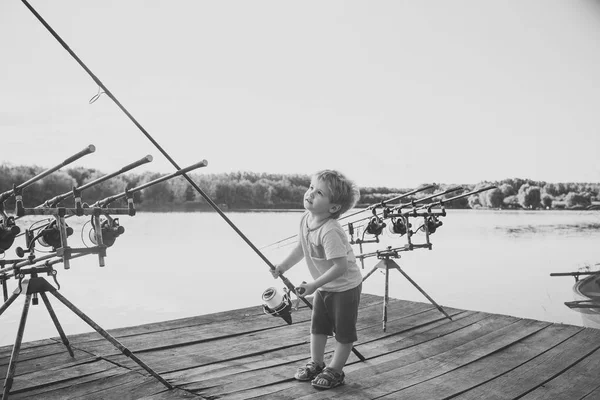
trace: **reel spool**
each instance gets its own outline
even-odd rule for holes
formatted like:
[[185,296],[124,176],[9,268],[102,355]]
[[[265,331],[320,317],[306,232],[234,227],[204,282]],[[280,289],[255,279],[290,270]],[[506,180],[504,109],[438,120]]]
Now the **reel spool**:
[[263,310],[265,314],[280,317],[285,320],[288,325],[292,324],[291,310],[292,308],[291,300],[288,291],[284,289],[284,293],[282,295],[275,287],[270,287],[263,292],[262,299],[265,304],[263,304]]
[[20,232],[20,227],[16,226],[13,217],[8,217],[5,224],[1,219],[0,222],[0,254],[9,249],[13,245],[15,238]]
[[[49,225],[42,229],[37,240],[39,244],[45,247],[51,247],[55,249],[62,247],[60,232],[59,228],[56,221],[52,221]],[[65,224],[67,237],[72,235],[74,231],[72,228]]]
[[[123,234],[125,230],[123,226],[120,226],[118,218],[108,218],[103,220],[100,224],[102,239],[103,244],[108,247],[112,246],[116,240],[116,238]],[[98,245],[96,238],[96,228],[92,223],[92,228],[89,233],[89,238],[94,245]]]
[[432,234],[436,232],[437,228],[438,228],[443,225],[443,222],[439,220],[436,216],[432,216],[428,217],[426,222],[428,231],[429,231],[429,234]]
[[399,217],[400,218],[392,218],[392,222],[389,226],[388,224],[388,229],[392,234],[396,234],[401,236],[407,233],[409,228],[412,227],[410,223],[405,222],[403,218]]
[[370,220],[365,229],[366,233],[376,236],[382,235],[381,234],[386,225],[381,218],[375,216],[370,219]]

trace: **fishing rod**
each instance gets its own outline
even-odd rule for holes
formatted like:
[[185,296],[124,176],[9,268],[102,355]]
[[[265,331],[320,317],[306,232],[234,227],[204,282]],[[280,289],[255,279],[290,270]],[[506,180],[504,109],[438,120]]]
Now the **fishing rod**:
[[[27,0],[21,0],[23,3],[49,32],[75,60],[104,92],[123,112],[144,135],[178,171],[182,169],[179,166],[171,157],[146,130],[120,102],[102,82],[83,62],[67,44],[29,3]],[[185,172],[181,174],[204,199],[220,216],[244,241],[269,267],[272,271],[276,268],[229,218],[223,212],[217,205]],[[281,273],[279,277],[290,291],[296,294],[295,286]],[[300,297],[307,306],[313,307],[305,298]]]
[[429,204],[424,205],[416,210],[429,209],[438,206],[442,206],[453,201],[473,195],[478,194],[482,192],[497,188],[498,187],[494,185],[491,185],[466,193],[452,197],[447,199],[443,199]]
[[[56,196],[35,207],[35,208],[50,207],[54,207],[66,199],[72,197],[80,197],[81,192],[93,186],[124,173],[144,164],[151,162],[154,158],[150,155],[148,155],[112,173],[107,174],[98,178],[79,187],[73,189],[73,191],[67,192]],[[75,195],[79,194],[79,196]]]
[[[434,233],[442,224],[439,218],[446,216],[445,204],[453,201],[492,189],[497,187],[492,185],[449,198],[437,201],[417,207],[418,204],[439,196],[454,192],[463,189],[460,187],[451,188],[439,193],[416,200],[408,204],[404,204],[393,208],[385,208],[381,215],[375,214],[367,224],[363,232],[363,237],[353,240],[354,228],[352,222],[348,226],[351,237],[350,243],[359,245],[360,253],[363,253],[363,244],[370,243],[379,243],[379,237],[387,225],[384,220],[390,219],[391,223],[388,227],[391,233],[401,236],[406,235],[407,242],[406,246],[393,250],[404,251],[420,248],[427,248],[431,250],[432,246],[430,239],[430,235]],[[410,237],[422,229],[425,233],[425,244],[413,244]],[[423,224],[413,231],[412,226],[408,220],[412,217],[423,217]],[[377,252],[366,255],[364,253],[358,256],[364,269],[364,258],[378,254]],[[364,240],[364,233],[372,234],[375,238]],[[434,210],[433,207],[441,206],[443,208]],[[403,210],[403,207],[413,206],[407,210]]]
[[426,190],[435,188],[435,185],[431,184],[427,184],[418,188],[389,199],[370,205],[366,208],[362,210],[356,212],[352,214],[346,215],[338,219],[340,220],[354,216],[366,211],[368,211],[379,208],[383,208],[388,204],[397,200],[400,200],[404,198],[408,197],[412,195]]
[[[133,116],[127,110],[112,93],[81,60],[66,43],[29,3],[25,0],[22,0],[23,3],[49,32],[89,75],[111,100],[115,103],[146,137],[177,170],[181,170],[180,166],[170,156]],[[266,257],[224,213],[217,205],[185,172],[181,174],[190,184],[219,215],[240,237],[268,266],[271,270],[275,270],[275,267]],[[281,272],[278,276],[289,290],[295,295],[312,310],[312,304],[305,298],[299,295],[296,290],[296,286],[289,281]],[[366,359],[354,348],[352,350],[363,362]]]
[[[92,230],[90,232],[90,239],[96,246],[80,249],[68,248],[66,257],[71,259],[73,253],[81,252],[88,253],[98,252],[100,265],[104,267],[104,248],[112,246],[117,238],[124,232],[124,228],[119,223],[118,218],[112,218],[109,214],[113,213],[135,215],[135,210],[133,202],[133,193],[198,168],[208,165],[206,159],[174,173],[163,176],[134,188],[127,189],[122,193],[97,201],[90,206],[81,204],[81,191],[142,164],[152,160],[152,156],[147,156],[115,172],[101,177],[80,187],[79,193],[75,194],[76,190],[56,197],[35,208],[29,209],[24,209],[26,215],[53,215],[55,219],[34,228],[35,223],[22,234],[26,235],[26,248],[18,247],[16,251],[18,257],[23,257],[27,252],[32,259],[36,241],[44,247],[60,248],[65,246],[67,237],[73,234],[73,229],[66,224],[65,219],[75,216],[91,215]],[[60,208],[56,208],[56,203],[72,195],[76,196],[75,209]],[[107,209],[109,204],[122,198],[127,198],[128,205],[127,209]],[[12,241],[0,240],[0,249],[6,249],[12,245]],[[65,259],[65,267],[69,267],[68,259]],[[100,214],[104,215],[104,221],[100,219]],[[47,206],[50,202],[54,207]]]
[[115,195],[106,197],[105,199],[99,200],[91,206],[105,207],[113,202],[123,198],[125,198],[136,192],[137,192],[154,185],[184,174],[191,171],[202,167],[206,167],[208,164],[207,160],[202,160],[202,161],[187,167],[179,170],[173,173],[163,176],[133,188],[127,189],[123,192]]
[[[11,189],[0,194],[0,205],[7,200],[12,197],[16,197],[18,202],[19,202],[21,196],[22,190],[41,179],[47,176],[61,168],[77,160],[82,157],[95,151],[95,145],[89,145],[81,151],[66,159],[62,162],[57,165],[46,170],[33,177],[19,185],[16,185]],[[20,216],[18,212],[16,214]]]
[[[348,233],[351,238],[350,243],[359,245],[360,252],[362,253],[363,249],[362,245],[366,243],[379,243],[379,237],[386,226],[384,220],[388,218],[392,218],[392,224],[390,227],[392,233],[399,233],[403,234],[408,232],[409,224],[405,217],[401,214],[392,214],[391,208],[385,207],[380,213],[376,212],[376,209],[373,209],[373,216],[367,217],[348,223]],[[399,210],[407,207],[412,206],[414,211],[416,205],[431,199],[437,197],[464,189],[461,187],[454,187],[437,193],[396,206],[392,209]],[[369,221],[364,229],[362,238],[358,238],[354,241],[354,224],[361,222],[369,219]],[[364,239],[365,232],[374,236],[374,239]],[[361,263],[364,269],[364,263],[362,258]],[[433,230],[435,230],[434,226],[430,224]],[[396,219],[394,217],[401,217]],[[409,244],[410,246],[410,237]]]
[[[79,187],[74,187],[72,191],[63,193],[45,201],[41,204],[33,208],[33,210],[39,210],[45,208],[54,208],[61,202],[71,197],[75,197],[75,205],[79,214],[82,214],[81,196],[83,191],[103,182],[114,177],[129,171],[139,166],[152,161],[153,159],[152,155],[148,155],[116,171],[102,176]],[[39,230],[47,229],[53,221],[38,226],[17,234],[16,238],[29,233]],[[73,215],[67,215],[67,219]],[[19,215],[14,219],[20,219]]]
[[[498,186],[491,185],[446,199],[444,199],[417,207],[413,207],[412,209],[403,211],[399,208],[387,211],[383,214],[385,218],[395,218],[422,217],[427,218],[431,217],[435,219],[430,222],[435,222],[438,216],[445,216],[446,214],[444,207],[445,204],[463,198],[496,188]],[[437,227],[441,225],[441,221],[437,226],[429,224],[429,227],[433,228],[433,233]],[[442,206],[442,209],[436,213],[432,208]]]
[[[402,199],[422,191],[434,188],[436,186],[431,184],[427,184],[418,188],[405,193],[399,195],[390,199],[384,200],[380,202],[372,204],[361,210],[355,212],[351,214],[347,214],[340,217],[338,221],[357,215],[361,213],[375,209],[379,207],[383,207],[389,203],[398,200]],[[265,246],[260,249],[263,250],[271,247],[286,241],[297,237],[299,235],[295,234]],[[361,221],[359,220],[354,222]]]
[[[24,215],[25,211],[23,204],[22,190],[26,188],[63,167],[70,164],[75,161],[88,154],[92,153],[96,150],[94,145],[90,145],[53,167],[47,169],[24,182],[18,185],[13,185],[13,188],[0,194],[0,255],[13,245],[15,238],[20,234],[21,230],[16,224],[15,219]],[[4,202],[13,197],[15,198],[15,211],[16,217],[7,215],[4,208]]]

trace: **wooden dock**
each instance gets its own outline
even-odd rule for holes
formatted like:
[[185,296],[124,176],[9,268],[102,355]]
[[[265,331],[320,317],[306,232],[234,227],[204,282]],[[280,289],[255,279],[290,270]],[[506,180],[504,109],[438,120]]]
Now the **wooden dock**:
[[[264,315],[260,306],[177,320],[112,330],[108,331],[176,388],[170,391],[96,333],[68,336],[76,356],[72,359],[58,337],[23,344],[20,354],[10,399],[200,399],[447,399],[583,399],[587,400],[600,399],[600,330],[444,307],[454,320],[448,320],[430,304],[397,300],[389,300],[387,332],[382,331],[382,297],[363,294],[359,322],[359,340],[355,347],[368,359],[361,363],[353,353],[346,368],[346,384],[329,391],[318,391],[309,384],[295,381],[292,377],[297,366],[303,365],[309,358],[309,328],[310,310],[303,308],[293,313],[294,325],[288,326],[282,319]],[[0,375],[4,383],[12,346],[0,347]]]

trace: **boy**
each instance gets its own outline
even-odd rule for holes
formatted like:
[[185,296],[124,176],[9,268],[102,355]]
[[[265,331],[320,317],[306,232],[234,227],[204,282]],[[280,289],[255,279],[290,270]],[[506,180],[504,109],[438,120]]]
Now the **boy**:
[[[304,258],[314,281],[307,283],[303,282],[299,287],[305,290],[301,296],[314,295],[311,323],[311,361],[305,366],[298,369],[294,377],[301,381],[310,381],[315,388],[329,389],[345,383],[343,369],[353,347],[353,342],[357,340],[356,327],[358,308],[362,286],[362,275],[346,235],[337,219],[343,213],[354,207],[360,196],[359,191],[355,184],[339,172],[331,170],[324,170],[317,173],[312,177],[310,186],[304,196],[304,206],[307,211],[301,219],[299,241],[297,245],[291,252],[272,272],[274,278],[288,270]],[[324,362],[324,354],[328,336],[335,334],[336,343],[333,356],[328,367]]]

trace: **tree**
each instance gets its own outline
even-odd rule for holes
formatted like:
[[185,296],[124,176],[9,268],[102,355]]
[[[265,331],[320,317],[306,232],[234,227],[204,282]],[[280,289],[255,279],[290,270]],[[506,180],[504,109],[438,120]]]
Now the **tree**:
[[520,208],[521,206],[517,195],[511,195],[513,196],[508,196],[504,198],[503,203],[506,207],[511,208]]
[[226,204],[229,206],[234,204],[236,200],[235,186],[234,186],[233,182],[223,181],[217,183],[215,187],[215,202],[219,204]]
[[470,208],[474,209],[482,207],[481,206],[480,197],[476,195],[472,195],[468,197],[468,203],[470,207]]
[[543,205],[546,209],[548,209],[552,207],[553,198],[550,194],[546,193],[544,193],[543,192],[541,201]]
[[252,188],[253,194],[254,199],[257,204],[265,205],[269,206],[273,204],[271,197],[272,192],[272,188],[268,181],[264,179],[260,179],[254,184]]
[[512,185],[508,184],[509,183],[505,183],[501,185],[500,185],[499,189],[500,189],[504,196],[505,197],[509,196],[516,195],[516,192]]
[[45,201],[57,196],[71,191],[76,182],[72,177],[65,172],[59,170],[37,181],[30,187],[24,190],[23,196],[25,205],[26,207],[35,206],[41,204]]
[[591,197],[589,193],[583,193],[569,192],[565,197],[565,201],[566,207],[587,206],[591,205]]
[[[140,202],[148,203],[161,204],[168,204],[173,202],[174,198],[173,192],[170,187],[169,180],[154,184],[142,190],[142,193]],[[142,179],[139,183],[140,185],[158,179],[162,175],[155,173],[144,174]]]
[[528,184],[525,184],[521,186],[517,195],[520,204],[525,208],[539,208],[541,203],[541,193],[540,188],[536,186],[532,186]]
[[505,197],[502,191],[498,188],[496,188],[483,192],[486,196],[486,202],[488,207],[495,208],[501,208],[503,204],[504,197]]

